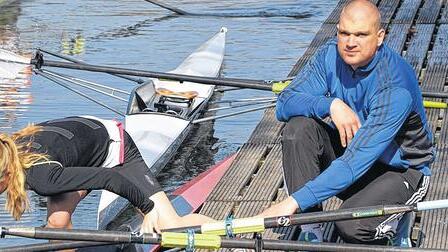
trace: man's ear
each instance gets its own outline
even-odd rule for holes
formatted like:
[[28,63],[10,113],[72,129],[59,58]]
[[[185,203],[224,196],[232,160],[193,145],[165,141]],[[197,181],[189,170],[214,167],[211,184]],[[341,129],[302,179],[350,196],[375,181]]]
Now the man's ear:
[[385,30],[381,28],[378,32],[377,34],[378,38],[378,43],[377,45],[378,47],[381,46],[384,40],[385,34]]

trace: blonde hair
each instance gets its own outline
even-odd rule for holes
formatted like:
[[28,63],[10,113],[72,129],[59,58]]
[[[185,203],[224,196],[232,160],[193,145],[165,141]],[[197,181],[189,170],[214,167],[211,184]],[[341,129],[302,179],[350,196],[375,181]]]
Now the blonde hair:
[[33,125],[29,125],[29,126],[11,135],[0,133],[0,178],[8,175],[9,181],[6,191],[7,193],[7,199],[5,209],[17,220],[19,220],[25,210],[28,210],[29,206],[29,202],[25,188],[25,174],[24,169],[30,168],[35,163],[41,160],[48,160],[47,156],[48,155],[30,152],[32,140],[24,143],[18,143],[17,140],[21,138],[30,137],[32,138],[35,133],[41,130],[41,127]]

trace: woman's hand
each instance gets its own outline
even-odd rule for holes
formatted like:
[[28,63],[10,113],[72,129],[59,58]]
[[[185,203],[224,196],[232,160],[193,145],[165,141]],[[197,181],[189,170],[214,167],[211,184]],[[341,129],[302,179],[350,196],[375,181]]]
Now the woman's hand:
[[150,212],[145,215],[142,223],[140,233],[161,233],[161,231],[159,225],[159,214],[157,210],[158,209],[153,208]]

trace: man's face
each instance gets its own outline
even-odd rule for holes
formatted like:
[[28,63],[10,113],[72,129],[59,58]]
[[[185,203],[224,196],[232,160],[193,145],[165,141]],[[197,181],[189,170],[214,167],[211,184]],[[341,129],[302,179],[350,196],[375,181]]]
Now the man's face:
[[384,29],[379,29],[375,26],[375,22],[369,17],[361,18],[357,18],[346,15],[341,17],[338,27],[338,32],[337,37],[338,51],[343,60],[354,69],[368,64],[375,54],[377,49],[381,44],[384,38]]

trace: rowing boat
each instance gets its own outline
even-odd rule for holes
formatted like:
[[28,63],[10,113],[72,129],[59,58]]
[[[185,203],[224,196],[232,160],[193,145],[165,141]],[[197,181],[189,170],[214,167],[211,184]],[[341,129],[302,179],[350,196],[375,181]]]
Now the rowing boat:
[[[134,140],[151,172],[155,175],[161,171],[174,155],[193,127],[192,121],[198,117],[207,104],[213,93],[214,86],[187,82],[182,83],[174,81],[152,79],[132,90],[125,119],[126,130]],[[170,73],[193,75],[207,77],[215,77],[219,76],[224,56],[225,46],[226,28],[222,28],[218,33],[203,44],[191,54],[175,69]],[[97,229],[106,229],[108,224],[112,221],[125,209],[128,204],[127,200],[103,189],[98,210]]]
[[[170,195],[170,200],[177,213],[181,216],[196,212],[202,206],[206,199],[213,189],[221,179],[232,163],[236,155],[234,154],[213,166],[179,188]],[[107,245],[99,247],[88,247],[75,250],[80,252],[125,251],[146,251],[151,252],[160,250],[160,245],[142,244],[125,244],[121,245]],[[113,228],[114,230],[129,231],[138,231],[142,220],[142,215],[136,215]]]

